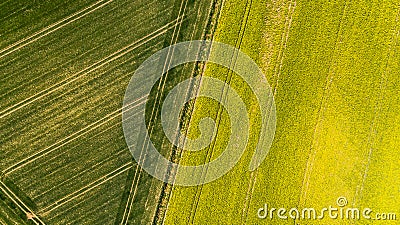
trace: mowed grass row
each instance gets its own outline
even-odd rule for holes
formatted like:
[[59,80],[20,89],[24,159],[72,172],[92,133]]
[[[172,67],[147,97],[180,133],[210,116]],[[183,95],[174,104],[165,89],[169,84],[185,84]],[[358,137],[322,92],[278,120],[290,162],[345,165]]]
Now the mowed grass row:
[[[311,207],[322,208],[335,204],[337,197],[346,196],[350,205],[360,206],[369,203],[380,211],[397,210],[395,203],[399,195],[397,178],[398,170],[398,155],[393,147],[398,140],[398,133],[394,124],[399,118],[394,115],[397,105],[397,77],[398,60],[396,56],[397,15],[398,5],[393,2],[386,2],[383,6],[377,2],[355,2],[336,1],[328,3],[324,1],[280,1],[275,5],[254,1],[262,13],[253,13],[269,20],[249,19],[248,31],[253,30],[243,37],[241,49],[254,58],[265,71],[268,81],[276,90],[276,98],[278,122],[274,144],[267,159],[254,174],[246,172],[250,157],[244,156],[242,162],[221,179],[200,188],[189,188],[175,187],[166,217],[167,224],[186,224],[207,222],[225,224],[257,224],[261,223],[282,224],[293,224],[293,220],[277,220],[261,221],[257,216],[257,210],[266,203],[271,207]],[[218,105],[199,100],[192,124],[196,125],[196,117],[213,116]],[[219,25],[224,28],[224,18],[229,22],[230,29],[224,29],[225,32],[240,28],[240,18],[223,12]],[[182,160],[188,164],[201,164],[208,153],[202,155],[188,154]],[[228,136],[226,131],[220,131],[213,154],[218,154]],[[215,39],[233,44],[232,35],[224,36],[217,32]],[[233,13],[246,7],[238,3],[228,11]],[[214,70],[210,75],[223,77],[226,72]],[[220,129],[229,129],[226,118],[221,121]],[[292,21],[289,26],[291,7],[295,8]],[[315,221],[296,221],[302,224],[316,224]],[[215,107],[207,111],[205,104]],[[330,220],[329,223],[344,223]],[[223,6],[229,8],[229,1]],[[379,107],[383,111],[377,114]],[[385,201],[379,201],[381,195]],[[195,129],[192,134],[197,135]]]

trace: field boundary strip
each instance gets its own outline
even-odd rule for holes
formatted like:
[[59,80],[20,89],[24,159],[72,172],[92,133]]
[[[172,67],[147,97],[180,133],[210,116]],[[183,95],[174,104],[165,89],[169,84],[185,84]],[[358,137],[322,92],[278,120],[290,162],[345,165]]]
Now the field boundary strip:
[[[1,119],[22,108],[44,97],[73,82],[105,65],[119,58],[150,41],[159,36],[165,33],[176,25],[173,23],[179,19],[179,17],[155,31],[135,41],[129,45],[121,49],[102,59],[80,71],[69,77],[53,85],[48,88],[37,93],[28,98],[17,103],[5,109],[0,112],[0,119]],[[171,24],[174,24],[172,27]]]
[[[241,45],[246,27],[248,18],[251,10],[252,0],[246,0],[246,6],[243,12],[243,18],[240,24],[240,28],[238,32],[238,39],[236,40],[235,47],[239,49]],[[193,202],[187,222],[189,224],[193,224],[202,191],[203,185],[197,185],[196,188],[195,195],[193,198]],[[231,75],[231,71],[228,71],[228,73],[224,83],[224,87],[222,91],[221,98],[221,102],[225,100],[227,92],[225,87],[230,84]],[[215,141],[211,148],[210,146],[207,152],[205,163],[211,159],[213,151],[215,145]],[[216,118],[217,122],[217,131],[219,128],[220,121],[221,119],[222,107],[219,105]],[[237,53],[232,56],[233,59],[231,63],[232,65],[236,64]],[[206,166],[203,173],[203,177],[199,179],[205,179],[203,178],[207,172],[207,166]],[[221,11],[223,7],[223,1]]]
[[76,12],[69,16],[42,29],[42,30],[38,31],[33,34],[18,41],[0,50],[0,59],[26,46],[52,33],[73,22],[101,8],[115,0],[100,0],[95,3],[77,12]]
[[30,209],[14,192],[8,188],[6,184],[0,180],[0,189],[13,203],[17,205],[18,208],[28,216],[28,215],[32,215],[31,221],[37,225],[45,225],[45,224],[39,217],[34,214],[33,210]]
[[[284,52],[287,47],[290,31],[291,25],[293,20],[293,16],[297,5],[296,0],[290,0],[288,8],[288,14],[285,19],[284,31],[283,31],[281,39],[277,60],[278,58],[277,62],[274,67],[274,77],[276,77],[275,84],[273,88],[273,96],[275,97],[277,93],[278,85],[279,87],[279,81],[283,65],[284,58]],[[244,205],[242,213],[242,223],[246,224],[251,201],[255,189],[255,185],[257,178],[258,174],[258,170],[250,172],[250,181],[244,202]]]
[[93,130],[94,130],[110,121],[115,118],[121,115],[123,111],[127,111],[132,109],[146,102],[145,98],[148,96],[146,95],[127,105],[123,108],[117,110],[90,124],[78,131],[51,145],[28,157],[9,167],[3,171],[1,177],[4,177],[25,166],[31,163],[40,158],[45,156],[58,149],[75,140]]
[[[129,191],[128,199],[126,203],[120,224],[126,225],[129,221],[129,217],[131,210],[136,194],[142,169],[138,163],[135,170],[134,177],[132,181],[132,184]],[[166,81],[168,71],[165,71],[167,61],[171,59],[169,56],[169,50],[167,56],[163,69],[163,74],[166,74],[160,78],[160,82],[157,88],[157,92],[155,100],[152,108],[152,112],[150,118],[150,124],[148,138],[152,135],[154,124],[152,121],[155,120],[155,116],[154,112],[155,108],[157,108],[155,113],[157,114],[158,108],[157,104],[164,90],[165,84],[165,79]],[[178,32],[179,33],[185,14],[185,12],[188,0],[183,0],[181,3],[178,14],[174,27],[171,40],[170,45],[172,45],[176,43],[178,39],[178,34],[175,35],[176,30],[179,25]],[[143,151],[147,150],[150,140],[145,139],[143,144],[139,160],[141,162],[145,160],[145,157],[143,157]],[[183,11],[181,10],[183,6]]]
[[[169,204],[168,203],[173,193],[173,185],[166,183],[164,183],[162,187],[160,197],[157,204],[157,207],[153,221],[153,224],[165,224],[166,214],[167,213]],[[216,26],[216,21],[213,21],[220,15],[220,11],[219,0],[213,0],[208,7],[209,12],[204,24],[204,28],[201,39],[204,40],[210,39],[213,40],[213,34],[215,30]],[[203,66],[199,66],[201,72],[198,73],[199,77],[199,82],[193,83],[193,87],[189,86],[186,92],[186,96],[189,96],[192,90],[192,96],[197,96],[200,86],[201,85],[195,85],[201,81],[201,77],[204,72],[205,64]],[[170,151],[172,152],[168,159],[174,163],[174,156],[179,158],[182,153],[174,152],[174,146],[171,146]],[[183,121],[186,125],[190,123],[191,118],[194,108],[192,107],[189,111],[189,118]],[[176,137],[175,136],[176,141],[180,141],[180,134],[178,127],[175,133]],[[196,19],[195,26],[198,24],[201,6],[199,6]],[[197,65],[199,65],[198,61],[196,66],[193,67],[191,74],[195,77],[196,69]],[[166,177],[170,178],[172,173],[168,170]],[[195,33],[195,28],[192,34],[190,40],[193,40]],[[189,130],[186,130],[185,135],[187,136]],[[172,178],[175,179],[175,177]]]

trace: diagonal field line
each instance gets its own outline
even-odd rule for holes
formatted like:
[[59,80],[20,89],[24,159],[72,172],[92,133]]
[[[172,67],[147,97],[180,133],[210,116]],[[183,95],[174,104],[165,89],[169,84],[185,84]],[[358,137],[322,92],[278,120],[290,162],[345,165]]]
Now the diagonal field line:
[[[0,7],[1,7],[11,1],[12,0],[7,0],[5,1],[1,3],[0,2]],[[0,36],[1,36],[1,35],[0,34]]]
[[[238,32],[238,38],[235,43],[235,47],[239,49],[242,43],[244,34],[246,29],[247,25],[248,18],[250,14],[252,4],[252,0],[247,0],[246,5],[244,9],[239,31]],[[202,192],[203,185],[197,185],[196,188],[195,194],[193,198],[193,202],[190,211],[190,215],[187,220],[187,224],[193,224]],[[230,85],[231,77],[232,77],[231,72],[232,71],[228,71],[227,76],[226,76],[220,97],[220,102],[226,101],[227,91],[226,86]],[[206,155],[205,163],[211,159],[216,142],[214,141],[208,148]],[[216,130],[218,130],[220,125],[222,108],[219,106],[217,110],[217,114],[215,119],[216,123]],[[233,53],[231,60],[230,67],[234,67],[236,65],[237,55],[236,53]],[[209,167],[205,166],[207,167],[203,168],[202,175],[199,179],[203,180],[207,173]],[[224,6],[224,2],[222,2],[222,7]],[[201,85],[201,79],[200,81],[200,87]],[[223,10],[221,7],[221,11]],[[217,137],[214,138],[217,139]]]
[[101,185],[123,173],[128,170],[132,168],[133,162],[128,162],[123,165],[115,170],[101,177],[95,181],[76,191],[70,194],[69,194],[58,200],[54,203],[40,210],[39,213],[43,215],[47,215],[48,214],[52,211],[79,197]]
[[[80,171],[69,178],[65,179],[62,180],[62,182],[58,182],[57,184],[34,196],[32,196],[32,199],[39,199],[44,197],[50,193],[51,195],[52,191],[54,194],[54,190],[61,187],[66,184],[74,182],[74,180],[78,180],[77,179],[84,174],[90,173],[90,171],[94,170],[97,168],[99,168],[106,163],[113,160],[114,159],[119,157],[123,154],[124,154],[126,149],[122,149],[124,150],[114,153],[116,154],[111,155],[91,166],[90,167],[86,166],[84,170]],[[102,131],[103,132],[107,131],[109,129],[113,128],[119,124],[117,124],[112,126],[107,127],[107,129]],[[59,156],[58,154],[56,157]]]
[[[9,112],[5,115],[1,115],[0,118],[2,118],[19,109],[49,94],[55,91],[54,88],[59,89],[58,85],[64,86],[74,81],[80,77],[78,77],[71,80],[69,79],[52,86],[46,90],[41,92],[40,93],[35,95],[28,99],[28,101],[23,101],[23,105],[19,106],[19,107],[12,110],[12,112]],[[104,65],[109,62],[118,58],[130,51],[133,49],[129,49],[133,44],[131,45],[126,47],[106,58],[80,72],[85,72],[85,75],[86,74]],[[181,23],[182,21],[179,22],[179,16],[178,18],[156,31],[156,32],[162,29],[165,28],[165,30],[153,37],[146,41],[146,42],[164,33],[170,29],[173,27],[168,27],[172,22],[178,21],[174,24],[174,28],[176,25]],[[107,178],[107,179],[95,184],[95,186],[89,188],[82,193],[78,193],[79,195],[72,197],[75,198],[83,194],[105,182],[111,179],[112,177],[111,178]],[[100,124],[88,130],[93,130],[94,128],[99,126],[121,114],[123,112],[121,112]],[[30,156],[29,160],[24,163],[24,165],[30,162],[36,159],[38,157],[34,157],[35,159],[31,158]],[[126,168],[122,171],[118,172],[118,174],[112,176],[114,177],[123,172],[131,168],[131,166],[128,167],[130,168]],[[72,199],[65,200],[65,197],[62,204],[64,204]],[[54,210],[56,208],[60,206],[58,204],[56,207],[49,210],[50,211]],[[86,71],[87,69],[93,67],[95,67],[94,68],[88,71]],[[125,51],[124,53],[117,55],[115,54]],[[142,38],[143,39],[153,34],[154,32],[153,33],[146,36],[146,37]],[[108,60],[111,56],[115,56],[109,60]],[[141,41],[141,40],[138,41],[134,43],[135,44]],[[46,93],[46,91],[49,91],[50,93]],[[61,144],[65,146],[65,143]],[[71,195],[77,194],[77,193],[74,193]],[[118,110],[116,111],[120,111],[122,110]],[[23,165],[19,165],[19,166],[23,166]],[[143,42],[141,45],[144,44]],[[81,136],[82,134],[78,135]],[[76,136],[74,139],[77,138]],[[53,150],[50,151],[54,151],[54,148]],[[90,186],[94,184],[89,185]],[[105,118],[101,119],[102,120]],[[89,131],[85,132],[86,133]],[[48,150],[50,149],[45,149]],[[44,155],[40,156],[41,157]]]
[[311,176],[317,152],[316,146],[318,143],[317,132],[323,120],[323,116],[329,96],[331,86],[333,81],[334,75],[332,71],[334,62],[334,57],[337,53],[342,37],[342,30],[343,22],[346,16],[349,5],[352,1],[347,1],[349,2],[345,2],[342,15],[339,23],[339,27],[337,33],[337,38],[335,43],[335,47],[333,52],[333,56],[331,62],[329,66],[328,74],[326,78],[326,85],[318,112],[317,119],[313,132],[311,143],[310,152],[308,157],[303,179],[299,202],[300,205],[305,204],[307,197],[309,186]]
[[[44,156],[50,153],[81,136],[94,129],[100,126],[114,118],[120,115],[126,109],[119,109],[109,114],[105,117],[94,123],[89,125],[83,129],[84,132],[81,130],[73,134],[51,146],[34,155],[29,157],[9,168],[5,170],[3,176],[12,172],[35,160]],[[152,33],[155,33],[162,29],[166,29],[161,33],[164,33],[173,27],[177,25],[182,23],[183,20],[179,21],[180,17],[164,26],[158,30]],[[113,60],[122,56],[128,52],[119,55],[113,58]],[[124,51],[134,44],[128,46],[123,49]],[[141,102],[138,104],[144,104],[147,100]],[[148,96],[144,96],[136,101],[147,97]],[[172,27],[168,27],[173,23],[174,23]],[[132,103],[125,107],[129,107]],[[104,120],[108,117],[111,117],[106,120]],[[113,57],[116,53],[112,54]],[[158,37],[161,34],[157,34]],[[153,36],[150,40],[154,38]],[[106,59],[111,58],[107,57]],[[151,34],[146,36],[150,36]],[[140,41],[134,42],[136,43]],[[131,51],[132,49],[128,50]],[[121,52],[122,50],[118,51]]]
[[[203,36],[202,40],[208,40],[212,42],[214,39],[214,34],[217,27],[216,20],[217,22],[221,15],[221,10],[224,4],[224,0],[220,2],[218,0],[212,1],[210,3],[208,15],[208,21],[204,25]],[[153,219],[153,224],[165,224],[166,219],[166,215],[168,211],[169,206],[168,201],[171,199],[174,193],[174,186],[169,184],[164,184],[161,192],[165,195],[160,198],[157,208],[156,215],[154,221]],[[198,95],[201,82],[201,78],[204,74],[206,68],[206,64],[199,64],[200,72],[197,74],[200,76],[198,81],[194,83],[191,91],[189,87],[186,93],[186,97],[194,97]],[[178,126],[175,131],[176,136],[175,139],[181,142],[181,140],[184,147],[186,143],[181,138],[182,135],[187,137],[188,133],[187,129],[184,134],[180,134]],[[183,152],[181,150],[172,155],[171,153],[169,160],[175,162],[173,157],[177,157],[177,162],[179,162],[179,158],[182,158]],[[189,115],[188,119],[183,122],[188,126],[192,118],[193,110],[192,106],[188,114]],[[176,171],[171,169],[168,178],[174,180],[176,179],[175,175]],[[196,67],[193,67],[192,75],[195,73]],[[168,203],[163,203],[163,201],[167,202]],[[163,210],[162,207],[166,207]],[[196,22],[198,19],[196,17]],[[193,32],[192,38],[194,34]]]
[[[276,77],[275,85],[273,88],[273,96],[275,97],[277,93],[281,73],[285,56],[285,50],[287,47],[289,36],[295,10],[297,4],[296,0],[292,0],[294,1],[290,1],[288,8],[288,14],[285,19],[284,29],[282,34],[280,46],[278,54],[278,61],[275,66],[274,73],[274,77]],[[247,222],[248,216],[251,202],[255,188],[255,185],[257,180],[258,170],[256,170],[250,173],[250,181],[246,195],[242,212],[242,221],[245,225]]]
[[297,4],[296,0],[292,0],[289,4],[288,11],[289,11],[285,23],[285,29],[282,35],[281,40],[280,50],[278,54],[279,65],[276,65],[274,70],[274,74],[276,77],[276,81],[274,89],[274,95],[276,95],[279,84],[280,76],[282,71],[283,63],[285,56],[285,50],[287,47],[289,36],[290,31],[293,19],[293,17]]
[[[166,183],[162,185],[160,197],[159,196],[158,201],[153,219],[153,224],[165,224],[166,214],[169,205],[168,202],[172,195],[172,191],[173,185]],[[201,40],[207,40],[207,25],[211,24],[211,20],[213,20],[212,14],[213,8],[218,10],[219,7],[215,7],[217,1],[211,1],[209,6],[207,15],[208,20],[203,23],[204,28]],[[200,20],[199,16],[201,11],[201,6],[198,6],[198,9],[196,19],[194,23],[193,30],[189,40],[193,40],[196,31]],[[192,87],[188,87],[184,95],[188,97],[191,96],[196,96],[198,92],[198,88],[194,86],[196,82],[195,82]],[[169,161],[175,162],[174,157],[178,156],[178,159],[181,154],[178,150],[176,153],[173,152],[175,147],[171,146],[170,150],[171,154],[169,156]],[[166,174],[166,178],[175,180],[174,172],[169,172],[174,170],[169,168]],[[174,135],[175,140],[177,141],[181,140],[181,135],[178,127],[176,127]],[[192,75],[195,74],[196,66],[194,66],[191,72]],[[148,205],[148,200],[151,194],[149,193],[145,204]],[[193,111],[191,109],[188,115],[191,115]],[[165,139],[163,139],[161,146],[163,146]],[[183,123],[188,124],[186,120]],[[187,130],[186,134],[187,136]]]
[[[57,65],[54,67],[42,73],[41,72],[39,76],[36,76],[31,79],[26,83],[19,84],[8,90],[0,95],[0,99],[15,91],[19,89],[25,85],[30,84],[36,81],[41,78],[45,77],[48,75],[67,67],[67,65],[72,64],[72,63],[77,61],[89,54],[104,46],[105,44],[103,43],[83,52],[82,53],[82,54],[76,56],[69,60]],[[7,81],[8,79],[13,76],[17,76],[30,69],[30,68],[26,67],[16,72],[18,73],[11,73],[7,75],[0,78],[0,83],[8,82]],[[23,58],[15,57],[14,56],[11,60],[4,64],[11,64],[18,61],[19,60],[24,60]],[[0,69],[2,66],[4,65],[0,65]]]
[[25,214],[31,213],[33,216],[31,220],[31,221],[37,225],[44,225],[45,223],[38,217],[34,214],[33,215],[33,210],[30,209],[14,192],[7,187],[5,183],[0,180],[0,189],[13,203],[17,205],[17,207],[21,209]]
[[0,51],[0,59],[26,46],[34,42],[39,39],[48,35],[77,20],[99,9],[112,2],[113,0],[104,1],[106,0],[101,0],[71,15],[57,22],[50,25],[39,31],[8,46],[1,50]]
[[34,154],[30,156],[11,166],[4,170],[1,176],[3,177],[25,166],[26,165],[31,163],[38,159],[43,157],[60,148],[75,140],[93,130],[94,130],[110,121],[115,118],[121,115],[123,111],[127,111],[132,109],[146,102],[147,94],[121,109],[119,109],[109,114],[97,121],[72,134],[61,140]]
[[[24,6],[16,10],[10,14],[0,19],[0,23],[1,22],[18,13],[19,13],[24,10],[29,6],[27,5]],[[0,4],[0,8],[2,5],[3,4]]]
[[88,67],[61,81],[44,90],[43,90],[24,100],[14,105],[7,108],[0,112],[0,119],[1,119],[22,108],[50,94],[75,81],[79,79],[83,76],[88,74],[109,63],[121,57],[135,49],[143,45],[157,37],[167,32],[167,31],[175,26],[175,22],[180,18],[177,18],[155,31],[143,37],[129,45],[117,51],[93,64]]
[[[136,167],[134,177],[129,192],[128,198],[120,224],[128,224],[129,217],[132,207],[134,198],[135,198],[139,182],[140,175],[143,169],[139,166],[140,162]],[[178,33],[179,33],[182,22],[183,21],[187,4],[187,0],[183,0],[180,5],[177,21],[174,27],[172,38],[170,44],[171,45],[177,42],[178,34],[175,38],[175,33],[179,24]],[[158,89],[157,93],[150,117],[150,121],[154,120],[153,115],[158,111],[154,112],[159,98],[163,92],[167,73],[168,71],[165,71],[166,65],[169,59],[169,51],[167,57],[167,58],[164,64],[163,74],[166,72],[165,77],[163,76],[161,77],[159,85],[157,88]],[[143,144],[140,156],[139,161],[144,161],[145,159],[143,152],[147,150],[148,145],[151,140],[145,140]],[[153,130],[154,124],[150,127],[149,138],[151,135]]]
[[384,90],[387,85],[388,81],[389,67],[389,63],[393,56],[394,52],[393,48],[398,46],[399,37],[400,33],[399,26],[400,12],[400,8],[397,10],[396,23],[393,36],[388,50],[386,64],[385,69],[382,74],[380,83],[378,103],[376,103],[374,113],[374,117],[372,123],[370,127],[370,132],[368,140],[368,144],[370,145],[366,162],[365,168],[362,175],[361,185],[356,191],[354,199],[354,204],[357,204],[357,201],[361,200],[362,196],[363,196],[363,192],[370,167],[372,155],[375,148],[375,144],[377,137],[377,126],[381,111],[382,111],[382,107],[384,99]]

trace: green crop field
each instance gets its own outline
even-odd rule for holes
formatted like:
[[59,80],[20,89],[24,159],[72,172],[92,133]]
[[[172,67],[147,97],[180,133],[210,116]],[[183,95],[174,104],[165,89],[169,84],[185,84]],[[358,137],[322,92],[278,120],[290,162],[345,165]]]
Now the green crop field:
[[[382,224],[398,224],[400,219],[400,113],[400,39],[400,3],[393,0],[332,0],[208,0],[194,1],[116,0],[52,1],[4,0],[0,6],[0,224]],[[216,159],[225,150],[231,134],[231,117],[221,102],[237,103],[226,98],[226,89],[221,90],[221,100],[199,97],[187,104],[180,117],[181,132],[175,133],[176,140],[185,134],[194,139],[200,136],[199,122],[207,116],[216,121],[216,135],[210,145],[200,151],[187,151],[172,145],[162,130],[161,113],[162,103],[173,88],[187,78],[194,78],[194,85],[183,95],[194,96],[210,88],[201,78],[207,76],[219,79],[235,90],[245,104],[250,124],[249,142],[239,162],[226,174],[213,182],[190,187],[168,184],[154,178],[143,170],[133,158],[126,143],[122,126],[123,102],[126,89],[133,74],[143,61],[164,47],[189,40],[209,40],[230,44],[250,56],[262,70],[273,91],[277,112],[276,131],[272,146],[266,158],[256,170],[250,172],[249,165],[256,148],[262,126],[261,113],[255,94],[242,78],[227,68],[211,63],[187,63],[165,73],[153,86],[149,95],[138,98],[128,107],[138,115],[143,112],[135,109],[145,104],[146,124],[150,139],[140,143],[145,156],[151,142],[168,160],[184,165],[201,165]],[[289,218],[283,219],[278,216],[278,209],[315,208],[318,216],[324,207],[339,207],[337,199],[345,197],[347,207],[373,209],[372,220],[360,219],[330,218],[328,214],[319,219]],[[378,214],[396,214],[397,218],[378,221]],[[259,218],[259,213],[266,203],[268,207],[266,218]],[[237,58],[232,54],[232,64]]]
[[[11,1],[1,3],[1,85],[1,118],[1,163],[2,223],[18,224],[22,222],[37,224],[127,224],[150,223],[156,214],[162,183],[145,174],[134,162],[125,142],[121,126],[122,100],[127,85],[133,73],[143,60],[161,48],[185,40],[199,39],[204,36],[208,21],[208,14],[211,10],[211,2],[169,1],[149,1],[101,0],[97,1],[47,1],[43,2]],[[179,81],[182,76],[176,71],[168,79],[168,84]],[[145,96],[137,100],[136,105],[145,104]],[[153,117],[149,125],[156,123]],[[155,132],[154,137],[161,136]]]

